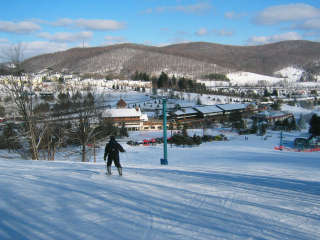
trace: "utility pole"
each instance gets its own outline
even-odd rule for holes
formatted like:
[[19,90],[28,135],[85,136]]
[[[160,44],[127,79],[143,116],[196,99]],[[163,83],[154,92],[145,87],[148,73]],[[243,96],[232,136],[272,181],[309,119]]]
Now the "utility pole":
[[279,147],[282,152],[283,148],[283,132],[281,129],[280,136],[280,147]]
[[167,115],[166,110],[167,112],[166,105],[167,99],[165,98],[162,99],[163,109],[163,150],[164,156],[162,160],[161,158],[161,165],[168,165],[167,152]]
[[94,145],[93,143],[94,151],[94,163],[96,163],[96,146],[95,135],[94,137]]

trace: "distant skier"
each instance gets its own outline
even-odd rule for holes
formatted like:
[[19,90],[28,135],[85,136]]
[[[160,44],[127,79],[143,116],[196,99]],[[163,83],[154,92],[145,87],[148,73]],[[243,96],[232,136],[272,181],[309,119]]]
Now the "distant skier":
[[106,157],[108,156],[107,167],[107,174],[110,175],[111,175],[111,169],[112,161],[114,161],[114,163],[118,170],[119,175],[122,176],[122,168],[120,163],[119,152],[125,152],[125,151],[121,145],[116,141],[114,136],[110,136],[110,140],[109,143],[106,144],[104,156],[104,161],[106,161]]

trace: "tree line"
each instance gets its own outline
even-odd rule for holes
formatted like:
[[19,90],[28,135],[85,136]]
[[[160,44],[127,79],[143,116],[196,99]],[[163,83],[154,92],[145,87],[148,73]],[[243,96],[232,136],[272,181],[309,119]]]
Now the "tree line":
[[131,77],[132,81],[133,80],[152,81],[152,88],[155,89],[170,89],[182,91],[193,92],[199,92],[203,93],[208,91],[205,85],[197,82],[189,78],[183,77],[178,77],[178,78],[174,75],[173,74],[170,78],[167,73],[163,72],[158,76],[160,77],[152,76],[148,75],[147,73],[141,72],[136,71]]

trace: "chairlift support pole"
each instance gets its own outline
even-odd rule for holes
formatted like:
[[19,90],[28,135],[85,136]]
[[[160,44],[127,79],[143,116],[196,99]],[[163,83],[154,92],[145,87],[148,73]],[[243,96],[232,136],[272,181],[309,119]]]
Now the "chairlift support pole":
[[163,150],[164,156],[162,160],[161,158],[161,165],[168,165],[167,152],[167,107],[166,105],[167,99],[165,98],[162,99],[163,109]]
[[280,136],[280,150],[283,150],[283,132],[281,129]]

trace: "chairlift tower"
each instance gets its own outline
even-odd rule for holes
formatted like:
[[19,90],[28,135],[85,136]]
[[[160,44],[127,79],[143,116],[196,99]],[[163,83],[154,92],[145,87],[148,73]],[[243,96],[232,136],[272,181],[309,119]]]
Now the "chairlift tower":
[[280,147],[279,145],[280,150],[283,150],[283,132],[281,129],[280,136]]
[[160,162],[161,162],[161,165],[168,165],[167,152],[167,105],[167,100],[165,97],[162,99],[163,111],[163,155],[164,153],[163,157]]

